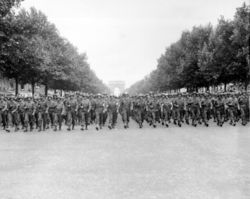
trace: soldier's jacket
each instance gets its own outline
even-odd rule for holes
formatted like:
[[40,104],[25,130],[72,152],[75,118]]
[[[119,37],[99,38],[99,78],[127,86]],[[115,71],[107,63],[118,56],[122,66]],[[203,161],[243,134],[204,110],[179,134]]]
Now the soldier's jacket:
[[120,104],[119,108],[120,106],[120,111],[129,111],[131,108],[131,100],[127,98],[122,98],[124,99],[121,99]]
[[92,103],[94,103],[92,105],[95,111],[99,112],[103,112],[105,107],[105,103],[103,99],[95,99],[95,101],[94,99]]
[[239,95],[238,102],[240,107],[247,107],[248,105],[248,100],[247,96],[245,96],[241,95],[240,97]]
[[111,100],[107,102],[107,110],[112,112],[117,110],[118,106],[118,104],[117,100],[113,99],[111,99]]
[[64,102],[65,109],[65,113],[67,113],[71,111],[71,104],[69,99],[66,99]]
[[218,99],[214,99],[214,104],[215,108],[219,109],[223,109],[225,107],[225,103],[224,99],[220,98],[216,98]]
[[212,103],[210,99],[208,98],[202,98],[201,101],[201,107],[204,108],[208,108],[208,109],[212,108]]
[[20,114],[24,114],[25,110],[25,103],[22,99],[19,103],[19,106],[18,110]]
[[51,113],[55,111],[57,103],[56,105],[56,102],[54,100],[51,100],[47,101],[46,105],[49,112]]
[[145,110],[146,106],[146,102],[145,101],[141,99],[138,99],[134,101],[133,104],[133,110],[136,111],[141,111]]
[[34,110],[34,102],[32,101],[28,101],[24,103],[24,109],[26,113],[32,114]]
[[78,110],[81,111],[86,112],[90,110],[91,108],[91,104],[90,100],[86,99],[82,99],[79,104],[78,106]]
[[4,102],[2,99],[0,102],[0,115],[1,113],[4,108],[5,107]]
[[2,100],[0,104],[0,112],[4,112],[8,110],[8,103],[4,100]]
[[62,101],[58,101],[56,102],[55,113],[60,114],[62,114],[64,109],[64,102]]
[[13,100],[10,104],[10,109],[8,109],[12,112],[10,113],[14,113],[18,112],[19,104],[18,102],[14,101]]
[[177,109],[178,108],[179,109],[184,108],[184,101],[182,99],[178,98],[174,98],[172,101],[173,109]]
[[47,107],[47,103],[44,101],[38,101],[36,104],[36,112],[43,113],[46,111]]
[[192,100],[191,108],[200,108],[201,106],[201,101],[198,97],[194,97]]
[[238,106],[238,102],[236,98],[230,97],[226,99],[225,102],[226,106],[230,108],[233,108]]
[[192,107],[193,103],[193,101],[192,97],[189,96],[185,101],[186,106],[186,110],[188,110]]
[[8,110],[10,113],[15,110],[15,106],[16,108],[14,101],[10,100],[12,101],[8,101],[7,105],[8,103]]
[[163,98],[162,105],[162,111],[166,110],[170,110],[172,106],[171,100],[169,98],[165,98],[164,100]]
[[177,101],[177,104],[180,109],[184,109],[184,103],[185,105],[183,98],[177,98],[176,103]]
[[78,104],[76,99],[71,99],[70,102],[70,107],[72,112],[75,112],[78,108]]
[[148,100],[147,107],[148,111],[155,111],[159,110],[160,105],[159,104],[155,99],[151,98]]

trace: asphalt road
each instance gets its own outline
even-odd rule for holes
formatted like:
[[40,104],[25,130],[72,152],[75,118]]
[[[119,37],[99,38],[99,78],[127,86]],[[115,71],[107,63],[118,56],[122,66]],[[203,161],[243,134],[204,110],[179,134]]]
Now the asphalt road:
[[0,199],[250,199],[250,126],[242,127],[232,127],[228,126],[220,127],[189,127],[181,128],[173,126],[167,129],[162,127],[154,129],[148,126],[139,130],[136,125],[132,124],[130,129],[126,130],[122,129],[120,124],[117,129],[111,131],[106,128],[98,132],[93,129],[83,132],[76,130],[70,133],[65,131],[60,132],[26,133],[9,133],[0,132]]

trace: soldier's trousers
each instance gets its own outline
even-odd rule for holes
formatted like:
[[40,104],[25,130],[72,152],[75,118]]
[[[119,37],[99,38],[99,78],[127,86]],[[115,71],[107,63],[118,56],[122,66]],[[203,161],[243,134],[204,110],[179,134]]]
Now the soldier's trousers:
[[9,110],[7,114],[8,126],[14,127],[13,126],[13,119],[12,114]]
[[0,128],[3,124],[2,123],[2,113],[0,111]]
[[103,124],[103,126],[106,122],[108,118],[108,114],[109,113],[105,112],[103,114],[103,121],[102,119]]
[[149,115],[148,113],[149,117],[149,122],[153,125],[155,125],[156,121],[156,111],[150,110],[149,111]]
[[212,112],[213,118],[215,123],[217,120],[217,112],[216,107],[213,107]]
[[8,114],[6,110],[5,112],[4,112],[1,114],[2,122],[4,129],[7,129],[9,127],[8,122]]
[[197,107],[193,107],[189,110],[191,111],[192,123],[192,124],[196,124],[197,120],[198,121],[200,117],[200,109]]
[[108,122],[110,126],[114,127],[115,123],[116,125],[117,114],[116,110],[110,110],[107,112],[108,116],[108,121],[110,122]]
[[67,111],[66,114],[66,123],[69,128],[71,127],[72,123],[72,112],[71,111]]
[[217,124],[220,125],[224,124],[223,123],[223,114],[224,116],[223,109],[221,108],[217,108],[216,111]]
[[135,110],[134,113],[134,118],[136,122],[140,125],[142,125],[144,117],[143,119],[143,110],[137,109],[139,110]]
[[49,128],[50,121],[51,121],[49,113],[44,113],[44,116],[45,120],[44,118],[45,125],[44,123],[45,127],[45,128]]
[[229,107],[227,110],[229,115],[228,116],[231,124],[235,124],[236,120],[236,109],[233,107]]
[[247,122],[246,111],[247,113],[247,107],[244,106],[240,106],[240,115],[242,122],[242,123],[244,126]]
[[23,129],[25,125],[24,122],[24,112],[20,112],[19,115],[20,119],[20,123],[22,126]]
[[82,127],[85,126],[87,127],[89,122],[89,115],[87,111],[86,112],[84,111],[80,111],[79,114],[79,120],[80,124]]
[[123,123],[126,125],[129,123],[129,111],[127,110],[121,110],[121,114]]
[[44,127],[43,130],[45,130],[46,123],[45,125],[46,121],[45,118],[45,114],[41,112],[38,112],[37,115],[37,124],[40,131],[42,129],[42,125]]
[[54,127],[56,130],[58,125],[59,127],[59,131],[61,129],[62,123],[62,114],[61,113],[53,112],[53,119],[54,123],[53,121],[54,125]]
[[101,128],[103,124],[103,111],[101,110],[95,110],[95,123],[98,127],[98,124]]
[[167,123],[170,123],[170,118],[171,110],[169,109],[163,109],[162,116],[162,120]]
[[188,123],[189,125],[189,121],[191,113],[191,109],[189,108],[188,107],[185,111],[184,117],[187,124]]
[[33,130],[34,122],[34,115],[30,114],[32,113],[26,112],[24,114],[24,126],[26,130],[27,130],[30,125],[30,130]]
[[178,120],[176,121],[181,122],[181,110],[178,108],[174,108],[173,111],[173,117],[174,121]]
[[209,115],[208,117],[209,108],[205,107],[203,107],[202,110],[202,114],[203,122],[206,124],[208,124]]
[[48,118],[49,116],[49,120],[48,120],[51,126],[54,126],[54,123],[53,116],[54,118],[53,114],[54,112],[53,111],[49,111]]
[[13,124],[16,128],[17,129],[20,124],[20,115],[17,111],[13,113],[12,114]]

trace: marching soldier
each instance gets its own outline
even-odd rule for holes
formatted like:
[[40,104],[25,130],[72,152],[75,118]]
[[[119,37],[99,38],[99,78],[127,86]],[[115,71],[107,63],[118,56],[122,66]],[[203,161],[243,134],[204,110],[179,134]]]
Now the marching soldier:
[[42,99],[38,99],[36,106],[37,121],[38,127],[38,131],[41,132],[43,130],[44,131],[46,127],[46,121],[47,123],[45,114],[46,110],[46,102]]
[[226,101],[226,104],[225,104],[227,111],[229,115],[230,125],[231,125],[235,126],[236,124],[236,117],[238,105],[237,97],[236,99],[235,95],[232,95],[228,96],[228,97]]
[[143,127],[143,123],[146,109],[146,103],[143,99],[143,96],[141,95],[140,94],[136,100],[132,103],[132,107],[131,108],[133,112],[135,121],[139,124],[139,128],[142,128]]
[[105,105],[105,103],[103,99],[102,98],[101,94],[98,94],[96,97],[96,98],[93,103],[94,104],[95,118],[96,130],[102,129],[103,123],[103,116]]
[[247,109],[248,105],[249,101],[248,103],[248,97],[246,92],[245,94],[241,94],[239,98],[238,99],[240,114],[241,119],[243,127],[244,126],[247,124]]
[[178,97],[175,97],[172,103],[173,103],[173,110],[174,124],[178,124],[179,127],[183,126],[181,124],[181,113],[183,109],[184,111],[184,101],[182,99],[181,94],[178,94]]
[[129,128],[130,110],[131,112],[132,105],[129,97],[128,94],[123,94],[123,95],[120,102],[119,111],[122,117],[122,119],[124,126],[125,129]]
[[193,94],[192,102],[190,110],[191,110],[192,124],[195,128],[197,125],[198,120],[199,122],[200,114],[200,109],[201,105],[196,93]]
[[202,118],[205,125],[207,127],[209,126],[208,122],[209,118],[209,112],[212,107],[212,104],[210,99],[209,98],[208,94],[204,94],[202,98],[201,99],[201,106]]
[[1,101],[0,106],[0,110],[1,118],[3,126],[3,128],[6,132],[10,132],[8,126],[9,128],[8,121],[8,104],[6,98],[2,97],[0,103]]
[[161,106],[162,118],[162,125],[166,125],[164,126],[169,127],[170,120],[171,114],[171,109],[172,105],[171,100],[167,97],[169,96],[165,96],[163,99]]
[[108,126],[109,129],[113,129],[114,128],[116,123],[117,123],[118,109],[118,103],[115,97],[114,96],[110,96],[110,97],[107,104],[107,111],[109,123]]
[[78,107],[79,116],[81,128],[82,132],[85,128],[86,131],[88,129],[89,121],[90,114],[89,116],[90,111],[92,108],[91,102],[90,101],[87,97],[87,96],[84,95],[83,98],[80,98],[80,103]]
[[33,131],[34,123],[34,113],[35,115],[34,103],[31,97],[28,97],[25,102],[24,107],[24,128],[25,128],[24,132],[27,132],[28,131],[28,127],[30,127],[30,131]]

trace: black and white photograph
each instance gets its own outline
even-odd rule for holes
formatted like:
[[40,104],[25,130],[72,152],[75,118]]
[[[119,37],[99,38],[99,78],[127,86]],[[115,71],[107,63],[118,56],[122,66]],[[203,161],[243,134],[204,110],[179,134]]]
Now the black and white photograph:
[[250,51],[250,0],[70,0],[0,0],[0,199],[250,199]]

